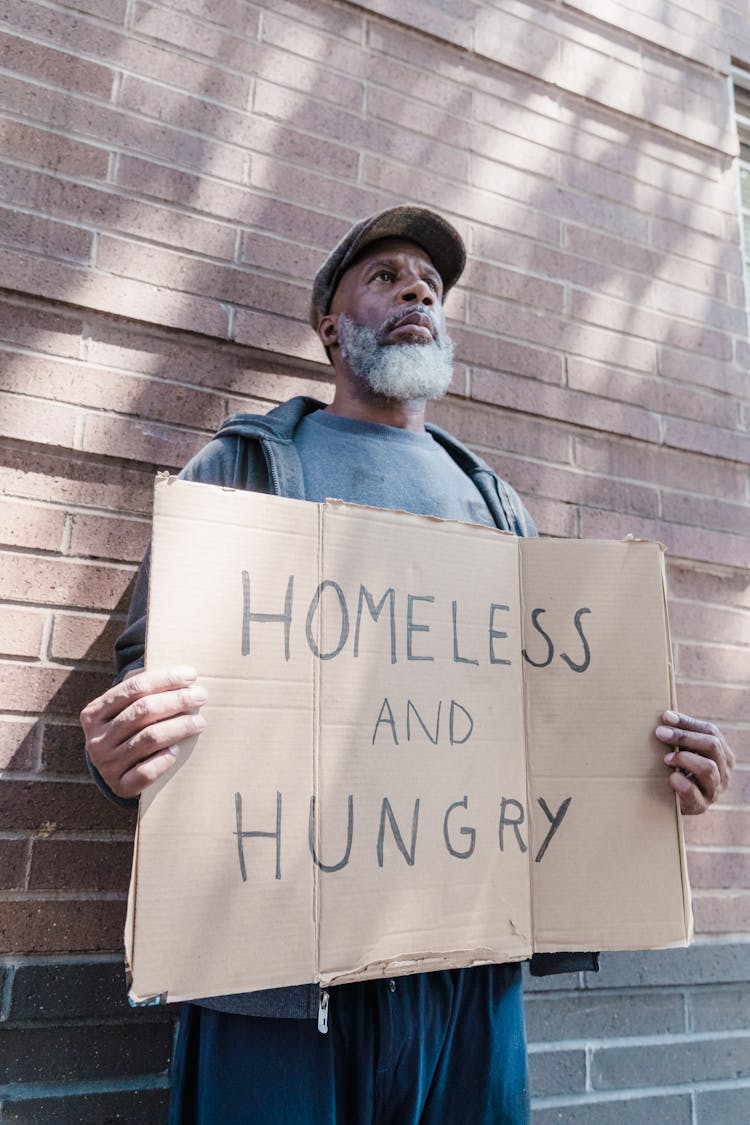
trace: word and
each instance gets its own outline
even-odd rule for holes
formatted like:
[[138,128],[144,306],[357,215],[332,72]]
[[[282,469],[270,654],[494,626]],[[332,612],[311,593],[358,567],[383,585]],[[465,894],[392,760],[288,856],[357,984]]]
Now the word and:
[[[413,803],[408,830],[404,833],[389,798],[384,796],[381,801],[379,825],[375,847],[376,864],[382,868],[385,863],[386,828],[397,849],[408,866],[415,866],[419,828],[421,799],[417,796]],[[235,831],[241,880],[247,882],[246,840],[266,839],[275,841],[275,879],[282,879],[282,817],[283,801],[281,792],[276,792],[276,824],[272,830],[249,829],[246,824],[242,794],[238,790],[235,794]],[[457,809],[468,811],[468,796],[449,804],[443,816],[442,834],[447,854],[463,861],[473,856],[477,843],[477,830],[475,826],[456,823]],[[353,793],[347,796],[347,818],[346,839],[342,855],[332,862],[325,862],[318,852],[318,831],[315,796],[310,797],[308,825],[308,845],[313,862],[324,873],[334,873],[347,867],[350,861],[355,825],[355,803]],[[499,852],[505,851],[508,840],[513,840],[520,853],[525,854],[529,848],[521,829],[527,819],[524,804],[514,798],[500,797],[497,837]],[[554,812],[540,796],[537,801],[549,824],[546,835],[534,857],[535,862],[540,863],[568,813],[572,798],[567,796]]]

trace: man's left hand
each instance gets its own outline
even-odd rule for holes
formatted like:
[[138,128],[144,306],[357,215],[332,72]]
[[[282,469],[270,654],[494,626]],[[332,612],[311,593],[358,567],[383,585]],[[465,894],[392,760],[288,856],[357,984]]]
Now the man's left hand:
[[724,735],[714,723],[690,717],[668,709],[661,715],[662,725],[656,726],[655,735],[660,741],[675,748],[665,755],[664,762],[673,767],[669,781],[679,798],[682,814],[695,815],[705,812],[727,787],[735,764],[735,756]]

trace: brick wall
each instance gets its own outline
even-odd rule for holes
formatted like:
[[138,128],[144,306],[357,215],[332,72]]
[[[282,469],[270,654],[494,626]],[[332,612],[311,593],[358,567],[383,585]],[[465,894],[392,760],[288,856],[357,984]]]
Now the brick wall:
[[[721,720],[740,755],[734,788],[710,814],[687,826],[699,946],[692,961],[677,953],[608,958],[601,979],[560,982],[528,996],[537,1120],[624,1125],[663,1113],[665,1122],[745,1124],[749,1118],[747,1021],[750,917],[750,582],[748,343],[729,72],[730,57],[750,65],[750,20],[744,0],[641,0],[373,2],[209,0],[2,0],[0,29],[0,281],[0,767],[0,1120],[4,1123],[161,1120],[171,1036],[169,1017],[128,1013],[118,981],[132,818],[100,799],[85,777],[76,713],[109,680],[109,650],[127,604],[129,584],[147,538],[153,473],[184,464],[227,412],[266,408],[296,392],[330,397],[328,367],[304,320],[309,281],[325,250],[361,215],[407,198],[435,206],[455,221],[470,246],[470,266],[448,306],[459,361],[452,394],[432,415],[478,450],[518,486],[545,534],[657,537],[669,545],[671,608],[682,707]],[[644,1070],[654,1049],[671,1062],[686,1050],[702,1067]],[[709,966],[730,964],[731,974],[713,979]]]

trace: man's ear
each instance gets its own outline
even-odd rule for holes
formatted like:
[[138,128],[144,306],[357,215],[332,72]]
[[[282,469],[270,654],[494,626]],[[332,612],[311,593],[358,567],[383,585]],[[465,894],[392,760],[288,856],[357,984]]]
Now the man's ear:
[[327,349],[338,344],[339,340],[338,329],[338,317],[330,314],[328,314],[321,319],[318,326],[317,332],[323,346]]

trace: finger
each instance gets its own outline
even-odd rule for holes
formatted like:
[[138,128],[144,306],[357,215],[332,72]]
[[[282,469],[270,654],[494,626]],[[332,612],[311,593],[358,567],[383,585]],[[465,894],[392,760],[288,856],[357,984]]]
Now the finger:
[[149,671],[140,670],[134,675],[130,675],[87,705],[81,713],[81,723],[85,730],[98,724],[107,722],[116,716],[133,701],[146,694],[155,694],[187,686],[197,680],[197,671],[191,666],[176,666],[168,668]]
[[208,692],[200,685],[195,684],[175,690],[140,696],[107,724],[105,737],[113,749],[152,725],[182,714],[195,714],[208,699]]
[[729,781],[729,776],[733,763],[733,756],[718,728],[710,723],[704,723],[705,733],[700,733],[680,727],[667,726],[661,725],[656,728],[655,735],[662,742],[710,759],[716,764],[720,775],[720,787],[725,788]]
[[147,788],[172,768],[177,762],[179,755],[179,747],[175,746],[155,753],[150,758],[138,763],[126,772],[120,780],[119,786],[120,796],[131,797],[140,796]]
[[709,804],[714,803],[723,787],[720,772],[716,763],[711,759],[702,755],[680,750],[668,753],[665,757],[665,762],[674,767],[696,785]]
[[671,726],[680,727],[690,731],[707,734],[720,737],[721,733],[718,727],[713,723],[709,721],[695,718],[672,710],[667,710],[662,715],[662,721]]
[[709,807],[709,803],[698,787],[684,774],[676,770],[671,773],[669,780],[671,786],[679,798],[681,811],[685,815],[698,815],[705,812]]
[[109,757],[110,763],[120,782],[131,769],[145,762],[156,754],[165,751],[202,732],[207,726],[204,716],[197,713],[183,713],[160,722],[152,723],[138,731],[111,751]]

